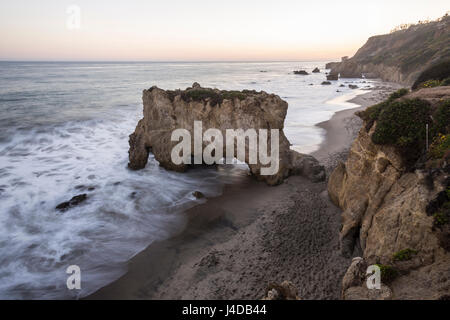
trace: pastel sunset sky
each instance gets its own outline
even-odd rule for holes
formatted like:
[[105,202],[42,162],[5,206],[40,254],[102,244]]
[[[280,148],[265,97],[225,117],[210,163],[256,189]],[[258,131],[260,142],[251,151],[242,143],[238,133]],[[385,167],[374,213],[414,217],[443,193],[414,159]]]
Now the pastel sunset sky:
[[[44,0],[36,1],[22,0],[6,1],[2,0],[0,4],[0,60],[73,60],[138,61],[142,60],[155,61],[189,60],[198,61],[245,61],[318,60],[335,59],[345,55],[353,55],[370,36],[386,33],[399,24],[437,18],[445,14],[450,9],[449,0],[381,0],[373,1],[351,0],[317,0],[311,1],[279,0],[275,1],[253,0],[229,0],[225,1],[205,0],[130,0],[126,1],[86,0]],[[80,8],[80,28],[68,28],[67,23],[72,16],[67,10],[72,4]]]

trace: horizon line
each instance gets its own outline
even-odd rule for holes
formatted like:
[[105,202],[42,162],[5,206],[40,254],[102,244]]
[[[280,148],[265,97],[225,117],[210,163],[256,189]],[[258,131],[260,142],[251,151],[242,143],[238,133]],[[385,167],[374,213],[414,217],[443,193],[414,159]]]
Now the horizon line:
[[267,63],[290,62],[317,62],[336,61],[340,61],[342,58],[332,59],[317,59],[281,60],[69,60],[57,60],[59,59],[51,60],[26,60],[4,59],[0,59],[0,62],[10,62],[45,63],[107,63]]

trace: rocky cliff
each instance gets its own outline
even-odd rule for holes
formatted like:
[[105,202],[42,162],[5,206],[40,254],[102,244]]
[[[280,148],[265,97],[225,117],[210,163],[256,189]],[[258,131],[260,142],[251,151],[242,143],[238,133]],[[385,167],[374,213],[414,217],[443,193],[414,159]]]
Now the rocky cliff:
[[[405,158],[405,154],[400,147],[408,136],[404,133],[397,143],[374,143],[374,137],[387,130],[384,122],[390,110],[388,103],[369,108],[362,116],[365,122],[352,146],[346,163],[340,163],[331,175],[328,184],[329,195],[333,202],[342,209],[342,228],[340,234],[342,255],[351,256],[357,247],[363,251],[363,257],[354,260],[343,281],[343,299],[431,299],[444,298],[450,296],[450,266],[448,208],[441,208],[449,205],[450,196],[449,185],[450,148],[445,144],[441,144],[439,159],[431,160],[429,154],[418,155],[413,166]],[[432,121],[437,122],[442,121],[444,127],[430,121],[430,138],[433,132],[442,132],[448,134],[450,107],[450,86],[416,91],[400,98],[394,97],[388,102],[398,109],[404,105],[411,106],[420,98],[423,104],[421,108],[429,108]],[[381,290],[368,290],[365,285],[366,267],[375,263],[381,267],[383,285]],[[371,119],[366,114],[373,115],[377,109],[384,108],[379,116]],[[446,136],[436,134],[435,143],[441,143]],[[410,117],[406,111],[401,117]]]
[[438,20],[431,22],[412,25],[407,28],[389,34],[376,36],[369,38],[366,44],[358,50],[356,54],[350,59],[337,63],[332,63],[327,65],[331,70],[332,73],[340,73],[341,78],[359,78],[363,76],[370,78],[380,78],[386,81],[395,82],[407,85],[412,85],[422,72],[431,66],[450,58],[450,16],[445,16]]
[[[262,165],[260,161],[249,164],[249,139],[245,140],[245,157],[239,160],[244,161],[248,164],[251,172],[255,177],[271,185],[279,184],[287,177],[292,174],[301,174],[315,181],[325,180],[324,168],[313,157],[300,154],[290,149],[290,144],[283,131],[284,121],[288,106],[279,96],[263,92],[249,91],[222,91],[217,89],[203,88],[196,83],[191,87],[184,90],[167,91],[154,87],[143,92],[144,117],[138,124],[134,133],[130,136],[129,167],[135,170],[144,168],[147,164],[149,153],[152,152],[160,165],[169,170],[182,171],[188,170],[189,164],[175,164],[170,157],[174,147],[178,142],[171,141],[172,132],[176,129],[186,129],[192,138],[191,143],[191,156],[195,156],[194,137],[194,121],[202,121],[202,134],[209,129],[218,129],[225,138],[227,129],[240,129],[244,130],[253,129],[279,129],[279,161],[277,173],[270,175],[262,175],[261,170],[267,165]],[[228,156],[225,143],[223,143],[223,154]],[[270,152],[271,141],[269,133],[267,144]],[[202,150],[209,144],[203,141]],[[233,155],[237,156],[236,145]]]

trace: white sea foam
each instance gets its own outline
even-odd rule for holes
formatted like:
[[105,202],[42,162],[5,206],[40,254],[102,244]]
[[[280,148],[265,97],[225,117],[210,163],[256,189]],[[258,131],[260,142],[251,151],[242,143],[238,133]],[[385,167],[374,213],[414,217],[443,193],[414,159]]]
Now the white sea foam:
[[[68,123],[61,126],[55,126],[44,132],[29,132],[17,135],[0,150],[1,185],[0,248],[0,298],[66,298],[69,293],[65,287],[65,267],[75,264],[81,267],[84,287],[78,294],[85,295],[105,284],[104,280],[117,278],[124,270],[124,263],[154,240],[165,238],[183,227],[184,218],[179,212],[197,203],[191,193],[198,190],[209,196],[217,196],[221,191],[220,171],[210,170],[195,170],[183,175],[163,170],[152,157],[145,170],[134,172],[127,169],[128,134],[132,132],[138,118],[137,114],[120,122],[94,120]],[[80,193],[87,193],[89,197],[86,203],[63,213],[54,210],[57,205]]]

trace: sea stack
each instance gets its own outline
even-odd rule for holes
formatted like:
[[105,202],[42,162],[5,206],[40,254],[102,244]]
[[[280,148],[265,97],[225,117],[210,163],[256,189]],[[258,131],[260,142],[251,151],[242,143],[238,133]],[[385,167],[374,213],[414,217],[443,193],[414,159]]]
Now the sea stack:
[[[227,129],[255,129],[258,133],[260,129],[279,129],[279,161],[278,172],[272,175],[261,175],[261,169],[265,167],[259,163],[249,165],[251,173],[259,180],[265,181],[269,185],[279,184],[291,174],[298,174],[303,175],[314,181],[320,181],[325,179],[324,169],[315,158],[290,150],[290,144],[283,131],[288,104],[277,95],[264,92],[248,91],[222,91],[217,89],[203,88],[195,82],[192,87],[185,90],[167,91],[154,87],[143,91],[144,118],[139,121],[135,131],[130,137],[129,168],[135,170],[144,168],[147,164],[149,153],[152,152],[161,166],[169,170],[183,172],[190,166],[185,164],[173,164],[171,157],[172,150],[179,142],[171,141],[172,132],[176,129],[186,129],[194,138],[194,121],[201,121],[203,133],[209,129],[218,129],[225,138]],[[249,142],[245,141],[245,162],[249,164]],[[203,141],[203,149],[208,145]],[[227,148],[224,143],[224,156]],[[194,156],[194,147],[192,147],[192,156]]]

